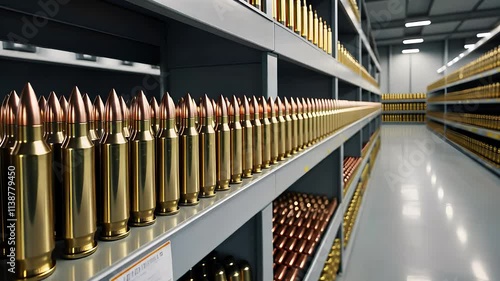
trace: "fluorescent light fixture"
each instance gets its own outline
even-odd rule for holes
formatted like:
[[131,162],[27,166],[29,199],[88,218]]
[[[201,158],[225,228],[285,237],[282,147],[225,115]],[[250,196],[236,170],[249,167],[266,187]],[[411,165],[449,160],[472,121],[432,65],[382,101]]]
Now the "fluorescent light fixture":
[[403,44],[415,44],[424,42],[424,39],[420,38],[415,38],[417,39],[411,39],[403,40]]
[[482,265],[479,261],[473,261],[472,264],[472,269],[474,274],[476,278],[482,281],[488,281],[490,280]]
[[465,54],[464,53],[460,53],[459,56],[461,58],[465,56]]
[[465,44],[464,47],[465,49],[469,49],[474,47],[475,44]]
[[458,226],[456,233],[460,242],[463,244],[466,244],[467,240],[467,234],[464,228],[460,226],[459,228]]
[[449,220],[451,220],[453,217],[453,209],[452,205],[448,203],[447,205],[446,203],[446,215]]
[[440,68],[437,70],[437,73],[442,73],[446,68],[446,66],[444,66]]
[[425,21],[421,21],[411,22],[405,23],[405,27],[409,28],[410,27],[426,26],[431,24],[431,21],[429,20],[423,20]]
[[403,52],[401,53],[406,54],[419,53],[419,49],[406,49],[401,51]]
[[484,32],[486,33],[479,33],[475,36],[477,36],[477,38],[481,38],[489,36],[491,34],[488,32]]

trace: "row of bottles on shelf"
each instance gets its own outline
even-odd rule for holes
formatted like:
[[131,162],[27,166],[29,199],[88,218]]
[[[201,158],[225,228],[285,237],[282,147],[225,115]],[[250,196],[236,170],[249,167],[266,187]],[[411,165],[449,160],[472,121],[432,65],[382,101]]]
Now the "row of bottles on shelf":
[[383,114],[382,119],[383,122],[424,122],[425,120],[425,114]]
[[484,128],[494,130],[500,130],[500,115],[482,114],[463,113],[451,112],[428,112],[427,114],[434,117],[465,124],[473,125]]
[[361,163],[363,158],[359,157],[352,157],[348,156],[350,157],[345,157],[343,163],[343,184],[344,182],[343,191],[344,196],[347,192],[349,188],[353,178],[356,173],[357,169]]
[[447,126],[445,131],[444,125],[433,121],[428,121],[427,124],[428,127],[439,134],[446,137],[449,140],[481,158],[491,164],[496,168],[500,168],[500,146],[490,144],[480,140],[478,136],[474,137],[472,135],[468,135],[461,133],[457,130]]
[[383,110],[386,111],[402,111],[406,110],[410,111],[417,110],[426,110],[426,103],[386,103],[388,104],[383,104]]
[[335,281],[340,268],[341,256],[341,242],[339,238],[336,238],[331,248],[326,261],[325,262],[319,281]]
[[319,196],[303,193],[287,192],[276,199],[273,203],[273,255],[274,261],[273,266],[274,280],[278,281],[285,280],[302,280],[311,259],[337,207],[337,199],[330,200],[325,196]]
[[[243,178],[247,178],[303,150],[331,134],[337,129],[358,120],[380,108],[380,104],[309,98],[241,98],[220,96],[217,102],[205,95],[198,103],[188,94],[176,104],[166,92],[159,106],[154,98],[150,103],[141,90],[128,104],[114,90],[110,92],[105,106],[98,95],[93,105],[88,95],[82,95],[75,86],[68,101],[52,92],[47,101],[43,98],[38,99],[29,82],[24,88],[20,98],[14,90],[5,99],[1,107],[2,133],[0,170],[2,174],[0,188],[3,207],[8,205],[8,187],[14,184],[19,195],[15,199],[17,223],[22,231],[16,237],[19,262],[28,266],[16,268],[17,277],[48,276],[55,270],[53,255],[56,240],[63,240],[63,258],[76,259],[93,254],[98,246],[96,239],[97,225],[101,225],[100,238],[105,241],[119,240],[129,235],[131,226],[139,227],[154,224],[158,215],[173,215],[179,212],[179,206],[198,205],[200,198],[215,197],[215,192],[229,190],[232,184],[240,184]],[[0,245],[2,257],[7,254],[7,228],[2,227]],[[8,209],[0,208],[0,215],[3,226],[7,220]],[[8,172],[16,172],[16,178],[9,181]],[[44,263],[35,263],[41,256]],[[30,217],[35,211],[38,216]]]
[[407,100],[424,99],[426,98],[426,94],[424,93],[384,93],[386,94],[382,94],[382,100]]
[[248,262],[244,260],[238,261],[232,256],[226,256],[222,259],[216,252],[212,252],[195,266],[187,272],[184,276],[179,279],[179,281],[254,281],[252,269]]
[[497,82],[492,84],[481,86],[463,90],[446,93],[446,95],[440,95],[431,97],[427,100],[430,102],[443,101],[459,101],[463,100],[486,99],[493,99],[500,98],[500,83]]
[[272,0],[272,12],[273,18],[287,27],[291,30],[329,54],[332,54],[333,48],[333,39],[331,26],[322,17],[318,17],[317,11],[313,9],[312,5],[307,6],[306,0]]
[[498,46],[485,53],[481,56],[475,60],[461,67],[457,70],[449,74],[428,86],[427,88],[428,92],[437,88],[445,86],[447,84],[455,82],[472,76],[495,68],[500,67],[500,46]]
[[367,80],[368,82],[376,87],[380,87],[378,83],[370,74],[363,65],[359,63],[359,62],[344,46],[344,45],[339,42],[338,42],[337,46],[338,52],[338,61],[346,66],[352,70],[352,71],[361,75],[363,79]]

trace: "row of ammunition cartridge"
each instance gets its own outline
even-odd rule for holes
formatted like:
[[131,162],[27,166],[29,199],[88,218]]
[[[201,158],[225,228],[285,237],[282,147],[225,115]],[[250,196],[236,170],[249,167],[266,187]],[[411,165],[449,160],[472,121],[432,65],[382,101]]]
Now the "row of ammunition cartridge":
[[[98,95],[93,104],[88,95],[82,95],[75,86],[68,101],[52,92],[46,101],[44,96],[38,99],[29,82],[24,88],[20,98],[14,90],[5,98],[0,111],[2,132],[0,170],[3,176],[0,182],[2,235],[1,246],[3,258],[7,252],[7,215],[13,213],[7,206],[9,186],[16,184],[15,213],[17,221],[16,252],[16,278],[43,277],[50,275],[55,270],[55,261],[52,257],[56,238],[64,241],[63,257],[69,259],[85,257],[95,252],[97,227],[101,225],[100,238],[105,241],[120,240],[129,234],[130,226],[146,226],[154,223],[157,215],[173,215],[179,211],[179,205],[195,205],[202,198],[215,196],[215,191],[229,190],[229,183],[237,184],[266,168],[319,141],[335,131],[379,109],[381,104],[305,98],[238,98],[234,95],[231,99],[220,96],[217,102],[204,95],[199,104],[188,94],[176,105],[168,94],[164,94],[159,106],[154,98],[149,102],[141,90],[130,102],[130,106],[111,89],[105,105]],[[15,170],[15,179],[10,184],[7,172]]]
[[484,54],[480,57],[464,66],[433,83],[428,86],[426,90],[430,91],[435,89],[460,80],[493,69],[500,67],[500,46],[497,46]]
[[425,120],[425,114],[385,114],[385,112],[382,116],[382,121],[385,122],[424,122]]
[[312,5],[307,6],[306,0],[272,0],[272,14],[274,19],[284,25],[297,34],[301,36],[329,54],[332,54],[333,40],[331,27],[327,23],[322,17],[318,17],[317,11],[313,11]]
[[394,111],[413,110],[426,110],[426,103],[390,103],[386,104],[383,104],[383,110],[386,111]]
[[426,97],[426,93],[385,93],[387,94],[382,94],[382,100],[408,100],[421,99],[425,99]]
[[359,23],[360,21],[361,23],[361,18],[359,8],[357,4],[357,1],[355,0],[349,0],[349,3]]
[[377,132],[380,130],[378,128],[377,131],[373,133],[372,134],[369,140],[363,146],[361,151],[362,153],[362,157],[365,157],[366,155],[367,150],[376,139]]
[[454,128],[447,127],[445,132],[443,124],[431,121],[428,121],[427,124],[430,129],[445,137],[452,142],[458,145],[481,158],[485,161],[489,163],[496,168],[500,168],[500,146],[490,144],[478,139],[468,135],[463,134],[453,129]]
[[362,64],[360,64],[358,60],[357,60],[339,41],[337,45],[338,53],[338,61],[343,64],[349,68],[354,72],[358,74],[364,79],[368,81],[373,85],[377,87],[379,87],[379,85],[377,81],[373,78]]
[[337,199],[330,200],[324,196],[318,196],[301,193],[286,193],[277,198],[273,203],[273,243],[274,247],[273,252],[274,262],[273,266],[274,276],[274,280],[301,280],[307,267],[308,263],[329,223],[329,222],[337,207]]
[[250,3],[253,6],[262,11],[265,11],[265,2],[267,1],[259,0],[247,0],[249,4]]
[[341,254],[341,242],[339,238],[336,238],[332,246],[324,265],[324,267],[321,275],[319,281],[335,281],[337,277],[337,274],[340,268]]
[[499,82],[491,84],[463,90],[446,93],[446,95],[440,95],[428,98],[428,102],[443,101],[460,101],[464,100],[485,99],[493,99],[500,98],[500,84]]
[[221,258],[217,253],[213,252],[201,261],[193,268],[188,271],[184,276],[179,279],[179,281],[254,281],[251,267],[247,261],[242,260],[238,261],[232,256],[228,256]]
[[428,112],[428,115],[434,117],[456,122],[466,124],[482,127],[487,129],[496,130],[500,130],[500,115],[482,114],[461,113],[449,112]]
[[359,157],[345,157],[343,163],[343,180],[344,184],[343,189],[344,196],[347,192],[349,188],[353,178],[356,173],[357,169],[361,163],[363,158]]

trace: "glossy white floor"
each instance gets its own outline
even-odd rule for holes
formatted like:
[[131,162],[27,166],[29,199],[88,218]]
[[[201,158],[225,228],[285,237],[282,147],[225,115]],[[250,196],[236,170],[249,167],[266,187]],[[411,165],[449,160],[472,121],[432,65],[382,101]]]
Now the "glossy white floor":
[[353,251],[346,271],[342,277],[342,281],[480,281],[500,281],[500,179],[472,160],[441,140],[421,125],[383,125],[382,130],[382,147],[371,175],[364,201],[364,209],[360,217],[359,228],[353,242]]

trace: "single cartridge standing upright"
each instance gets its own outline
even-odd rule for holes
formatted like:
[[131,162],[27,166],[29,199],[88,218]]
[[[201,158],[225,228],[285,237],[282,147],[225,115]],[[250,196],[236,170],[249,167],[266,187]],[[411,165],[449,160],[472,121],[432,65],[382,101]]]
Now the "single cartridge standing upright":
[[231,130],[229,126],[228,111],[227,104],[224,97],[221,94],[215,108],[216,121],[216,125],[215,129],[216,133],[216,163],[217,183],[216,190],[220,191],[229,190],[229,183],[231,179]]
[[55,217],[54,218],[56,239],[60,239],[63,237],[64,225],[63,206],[60,202],[64,201],[63,194],[63,167],[61,147],[65,137],[64,133],[66,124],[62,108],[55,92],[50,92],[44,114],[45,115],[44,126],[44,139],[52,151],[51,158],[52,188],[52,193],[54,197],[53,205]]
[[19,101],[19,97],[15,91],[11,91],[5,98],[0,109],[0,115],[2,115],[2,120],[4,127],[3,135],[0,139],[0,172],[2,176],[0,178],[0,220],[1,231],[0,242],[0,258],[7,256],[7,249],[10,248],[8,244],[8,231],[6,222],[8,211],[8,196],[9,168],[12,164],[10,154],[16,140],[16,117]]
[[287,97],[284,97],[283,102],[284,108],[283,113],[284,111],[285,125],[286,134],[285,147],[285,156],[287,157],[291,156],[292,153],[293,155],[293,122],[291,116],[291,105]]
[[304,127],[303,108],[302,103],[300,99],[301,98],[295,98],[295,103],[297,107],[297,148],[298,152],[303,150],[304,140]]
[[278,161],[284,160],[285,157],[287,157],[286,148],[286,141],[287,135],[286,124],[286,120],[284,116],[284,105],[279,97],[276,97],[276,106],[278,114],[277,115],[278,120],[279,124],[278,143]]
[[242,159],[243,167],[242,165],[243,171],[243,178],[252,178],[253,158],[253,152],[252,148],[253,142],[252,128],[250,106],[248,100],[246,96],[244,96],[240,104],[240,115],[242,118],[241,123],[243,135],[242,133],[242,155],[243,155]]
[[200,104],[199,133],[199,140],[200,146],[199,150],[200,156],[200,190],[199,197],[206,198],[215,196],[215,189],[217,181],[216,165],[217,161],[216,154],[216,134],[213,125],[214,114],[212,102],[208,96],[204,95],[201,99]]
[[152,97],[150,100],[149,104],[151,108],[151,119],[152,129],[153,135],[156,135],[159,129],[160,124],[159,113],[159,106],[157,101],[155,97]]
[[130,225],[135,226],[145,226],[153,224],[156,218],[154,213],[156,204],[155,155],[155,139],[152,130],[152,123],[151,108],[144,93],[139,90],[132,106],[131,119],[131,128],[129,140],[129,154],[131,182],[130,185],[130,207],[131,211],[130,218]]
[[271,123],[268,117],[268,107],[266,99],[263,97],[259,97],[258,104],[259,116],[260,118],[262,139],[261,143],[262,151],[262,168],[266,169],[270,167],[271,161]]
[[310,98],[307,98],[308,111],[309,123],[309,146],[310,146],[315,143],[315,135],[316,121],[313,104],[312,103]]
[[182,126],[180,132],[180,199],[179,204],[187,206],[199,204],[198,194],[200,190],[199,171],[200,167],[199,162],[199,135],[196,127],[197,111],[197,107],[195,102],[188,93],[185,97],[183,102],[180,106],[181,122]]
[[301,98],[302,112],[302,116],[304,120],[303,123],[303,144],[302,148],[304,149],[309,146],[310,140],[310,128],[309,130],[310,125],[310,121],[308,113],[309,112],[309,108],[307,102],[305,98]]
[[157,206],[156,210],[158,215],[172,215],[179,212],[178,204],[180,196],[179,171],[179,138],[176,124],[176,108],[174,103],[168,92],[163,96],[159,109],[160,126],[156,138],[157,162],[156,168],[157,190]]
[[276,164],[278,160],[279,156],[279,144],[280,140],[279,137],[280,127],[279,122],[277,118],[277,109],[276,105],[274,101],[270,96],[267,103],[268,107],[268,114],[270,123],[271,133],[270,141],[271,159],[270,163],[272,164]]
[[250,108],[250,120],[252,127],[252,173],[260,173],[262,166],[262,126],[260,120],[259,103],[256,97],[254,95],[248,100]]
[[298,126],[297,105],[295,102],[294,98],[290,98],[290,116],[292,120],[292,153],[294,154],[298,152],[298,141],[299,137]]
[[242,129],[240,121],[240,117],[239,102],[234,94],[230,101],[226,101],[229,105],[229,115],[230,121],[229,125],[230,129],[231,145],[230,143],[231,151],[231,183],[241,183],[242,181],[243,165],[242,161],[243,157],[242,155],[243,151],[242,146]]
[[88,109],[86,103],[90,104],[90,98],[85,102],[76,86],[74,88],[69,100],[68,114],[66,120],[66,133],[64,141],[62,145],[63,175],[63,201],[57,203],[63,205],[64,209],[64,225],[63,238],[64,242],[63,257],[70,259],[75,259],[84,257],[90,255],[96,251],[97,247],[97,243],[95,240],[95,234],[97,230],[97,221],[95,187],[95,170],[94,163],[95,159],[94,144],[91,139],[89,131],[89,121],[87,118]]
[[126,139],[128,139],[130,135],[130,111],[123,97],[120,97],[119,101],[121,102],[119,103],[122,111],[123,121],[122,119],[123,130],[123,134]]
[[53,208],[53,203],[51,163],[52,157],[50,148],[45,141],[42,134],[43,128],[40,112],[35,93],[29,82],[22,91],[16,116],[17,133],[15,143],[11,153],[13,167],[15,171],[16,204],[15,209],[17,217],[15,243],[16,264],[15,279],[42,279],[52,274],[55,268],[55,261],[52,256],[55,245],[54,235]]
[[105,123],[104,132],[100,140],[101,162],[101,174],[102,202],[98,202],[102,209],[102,217],[100,219],[102,227],[100,238],[103,240],[109,241],[121,239],[129,235],[130,230],[127,224],[130,216],[129,171],[129,163],[128,142],[124,135],[124,127],[123,122],[124,118],[120,100],[114,89],[112,89],[106,102],[104,118]]

